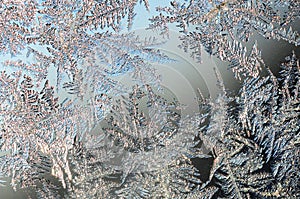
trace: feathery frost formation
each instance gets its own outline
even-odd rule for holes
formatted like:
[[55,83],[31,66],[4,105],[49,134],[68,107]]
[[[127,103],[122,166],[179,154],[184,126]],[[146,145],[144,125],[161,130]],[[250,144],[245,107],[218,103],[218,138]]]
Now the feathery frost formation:
[[[184,106],[174,99],[170,100],[164,95],[160,77],[153,65],[168,63],[173,61],[154,47],[162,42],[153,37],[142,39],[131,32],[119,33],[123,26],[131,27],[135,16],[135,6],[141,2],[148,11],[152,2],[132,0],[3,0],[0,4],[0,51],[1,55],[0,88],[0,177],[7,177],[14,190],[22,189],[29,190],[28,197],[49,198],[191,198],[300,198],[300,173],[299,169],[300,153],[299,117],[300,111],[300,69],[299,60],[294,52],[282,63],[280,77],[276,77],[265,65],[256,41],[248,54],[245,46],[253,33],[257,33],[268,39],[284,40],[296,46],[300,45],[299,34],[293,30],[290,23],[299,17],[299,1],[264,0],[224,1],[209,0],[171,1],[170,7],[156,8],[161,14],[151,18],[149,28],[161,30],[163,34],[168,34],[168,23],[176,23],[181,30],[181,47],[201,62],[202,47],[212,55],[230,63],[234,73],[243,83],[238,96],[228,96],[220,75],[216,72],[222,92],[216,100],[202,99],[199,113],[192,117],[180,115]],[[268,72],[266,77],[259,76],[262,69]],[[8,183],[0,179],[0,185]]]
[[300,46],[300,36],[298,32],[293,30],[290,24],[300,16],[299,1],[290,0],[286,1],[276,0],[245,0],[241,1],[237,0],[193,0],[182,2],[183,1],[171,1],[169,7],[158,7],[157,10],[161,14],[150,19],[151,23],[149,29],[158,29],[163,34],[169,35],[169,24],[175,23],[181,30],[182,34],[181,39],[183,43],[178,46],[185,51],[190,51],[192,57],[202,63],[202,47],[210,54],[215,55],[223,61],[229,61],[232,69],[238,79],[249,76],[258,77],[260,71],[264,65],[260,52],[257,48],[256,42],[248,54],[245,44],[255,32],[268,39],[284,40],[296,46]]

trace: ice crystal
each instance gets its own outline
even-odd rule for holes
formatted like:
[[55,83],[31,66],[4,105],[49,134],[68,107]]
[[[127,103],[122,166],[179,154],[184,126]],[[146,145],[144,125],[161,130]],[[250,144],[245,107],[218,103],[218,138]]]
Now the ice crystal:
[[[180,118],[173,103],[169,103],[157,94],[148,86],[140,87],[135,85],[131,93],[118,99],[109,118],[104,124],[104,135],[101,134],[98,148],[94,142],[90,142],[94,147],[90,148],[89,163],[91,164],[88,176],[99,173],[99,177],[91,178],[105,189],[100,189],[93,183],[91,192],[79,191],[81,197],[150,198],[213,198],[264,198],[299,197],[299,119],[299,61],[293,53],[282,66],[281,78],[276,78],[270,70],[268,76],[256,78],[250,77],[245,80],[238,96],[230,98],[224,89],[216,101],[208,101],[203,104],[203,114],[190,118]],[[192,161],[201,160],[208,164],[207,158],[214,158],[207,178],[199,166],[196,166]],[[89,184],[86,177],[80,181]],[[146,110],[141,104],[147,104]],[[108,148],[117,150],[108,152]],[[204,148],[199,147],[202,142]],[[219,86],[224,86],[221,81]],[[208,149],[208,154],[204,153]]]
[[[92,134],[86,134],[84,139],[80,140],[78,134],[70,136],[72,140],[64,145],[68,150],[58,149],[54,142],[47,145],[49,151],[43,150],[28,161],[22,160],[28,164],[28,175],[19,175],[30,177],[30,179],[22,179],[26,185],[35,185],[38,197],[49,197],[62,198],[66,197],[77,198],[105,198],[110,197],[114,198],[151,197],[168,197],[183,196],[200,184],[199,173],[192,163],[190,159],[200,153],[201,149],[193,149],[197,142],[193,140],[196,134],[194,127],[197,122],[179,123],[178,106],[173,102],[169,102],[154,92],[149,85],[144,87],[134,86],[132,92],[117,99],[112,111],[107,120],[102,122],[102,129]],[[65,190],[53,185],[53,180],[44,180],[43,178],[51,169],[54,176],[58,177]],[[140,109],[144,103],[148,105],[146,109]],[[65,140],[56,140],[62,144]],[[145,119],[150,116],[152,120]],[[8,160],[7,156],[4,160]]]
[[[299,140],[299,61],[293,53],[282,66],[281,78],[276,78],[270,70],[268,77],[252,78],[248,78],[244,83],[239,96],[231,98],[224,93],[218,98],[217,102],[211,103],[209,110],[210,118],[209,124],[202,125],[199,136],[203,141],[204,145],[210,149],[214,157],[213,165],[211,170],[209,180],[201,187],[210,188],[219,188],[219,196],[231,198],[263,198],[272,197],[279,198],[283,197],[288,198],[295,198],[299,197],[299,166],[298,162],[300,149],[298,144]],[[207,119],[207,114],[202,116]]]
[[80,136],[87,131],[86,127],[88,122],[83,120],[86,112],[80,107],[75,104],[66,102],[61,104],[58,103],[58,99],[54,97],[54,88],[46,81],[42,89],[37,89],[30,77],[25,75],[23,77],[20,72],[9,76],[3,71],[1,77],[1,150],[9,152],[6,156],[1,157],[1,171],[7,175],[12,177],[12,185],[15,187],[19,182],[21,187],[30,185],[34,183],[36,177],[40,174],[51,170],[52,174],[62,180],[63,172],[71,178],[68,164],[65,160],[68,151],[72,146],[74,135]]
[[[148,11],[150,7],[147,0],[59,0],[3,0],[0,5],[0,48],[2,56],[0,79],[0,174],[9,178],[13,189],[28,188],[35,191],[27,197],[50,198],[244,198],[299,198],[299,125],[299,61],[294,53],[282,64],[281,78],[277,78],[267,67],[268,76],[260,77],[260,71],[265,65],[256,41],[248,54],[245,43],[255,31],[264,37],[287,41],[295,46],[299,46],[299,34],[291,28],[290,23],[299,16],[299,1],[268,1],[214,1],[206,0],[181,3],[172,0],[170,7],[156,9],[162,14],[151,19],[150,28],[159,28],[168,33],[168,23],[177,23],[183,34],[181,47],[185,50],[191,50],[192,56],[201,61],[201,48],[225,61],[229,61],[234,72],[239,79],[245,77],[239,95],[230,98],[217,72],[222,93],[216,100],[201,99],[201,115],[182,117],[183,106],[174,99],[165,98],[160,82],[160,78],[152,63],[165,63],[171,60],[154,47],[162,42],[153,37],[143,39],[130,32],[120,33],[124,25],[130,30],[135,14],[134,10],[139,1]],[[204,171],[203,166],[209,168],[208,174]]]
[[222,60],[229,61],[233,70],[238,78],[250,76],[257,77],[261,69],[264,65],[260,52],[257,48],[257,44],[254,45],[249,55],[246,48],[243,43],[248,41],[251,35],[256,32],[268,39],[274,39],[287,41],[297,46],[300,44],[300,36],[298,32],[293,30],[289,24],[294,20],[299,17],[299,1],[282,1],[264,0],[252,1],[248,0],[244,1],[230,0],[219,1],[197,0],[193,0],[183,3],[179,1],[174,1],[170,2],[171,6],[167,7],[158,7],[157,10],[161,14],[150,19],[151,23],[149,29],[158,29],[162,31],[162,34],[168,34],[169,29],[168,24],[175,23],[181,29],[183,34],[181,37],[182,44],[178,46],[182,48],[186,51],[191,51],[191,56],[195,58],[201,63],[201,57],[202,46],[209,53],[218,57]]
[[[189,127],[180,123],[179,107],[174,102],[170,103],[160,96],[148,85],[143,87],[135,86],[127,98],[125,96],[118,100],[112,111],[112,116],[107,122],[108,127],[104,128],[105,133],[118,149],[118,153],[123,152],[119,156],[122,164],[115,168],[121,172],[120,180],[121,184],[116,189],[115,194],[122,198],[142,197],[146,198],[153,197],[172,197],[175,193],[188,192],[194,184],[189,182],[194,178],[197,183],[197,169],[193,167],[187,155],[192,153],[191,148],[196,144],[193,140],[195,136],[192,124]],[[171,185],[173,191],[167,191]],[[143,103],[147,105],[145,109]]]
[[[97,122],[102,120],[111,107],[111,97],[126,92],[126,87],[114,77],[130,73],[132,80],[138,83],[158,84],[159,78],[150,63],[168,61],[167,57],[152,47],[158,43],[154,38],[143,40],[130,33],[121,34],[118,31],[123,19],[127,18],[128,29],[134,17],[134,8],[138,1],[79,1],[75,0],[57,1],[7,1],[1,2],[0,39],[1,53],[6,61],[2,62],[0,100],[1,150],[6,154],[1,156],[1,172],[12,178],[11,184],[16,189],[18,185],[25,187],[43,184],[43,188],[37,193],[46,198],[51,186],[48,182],[41,179],[44,173],[59,178],[63,188],[67,188],[73,177],[68,159],[70,150],[74,148],[76,142],[81,141]],[[148,1],[144,0],[144,4],[148,10]],[[55,82],[51,81],[53,74],[56,75]],[[11,59],[5,59],[7,54],[12,55]]]

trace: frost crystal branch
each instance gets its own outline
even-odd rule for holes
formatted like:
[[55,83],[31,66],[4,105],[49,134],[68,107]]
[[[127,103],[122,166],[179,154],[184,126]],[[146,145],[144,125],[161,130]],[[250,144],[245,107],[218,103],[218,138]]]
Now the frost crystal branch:
[[255,0],[247,0],[243,1],[233,0],[212,1],[206,0],[192,0],[187,3],[180,3],[180,1],[172,1],[170,7],[158,7],[157,10],[161,14],[150,19],[151,23],[149,29],[158,29],[162,31],[162,34],[168,34],[169,29],[168,24],[175,23],[181,29],[183,34],[181,37],[182,43],[179,47],[191,52],[191,56],[195,58],[201,63],[201,57],[202,46],[209,53],[216,56],[222,60],[231,62],[231,69],[235,72],[237,78],[252,76],[257,77],[264,64],[261,54],[255,43],[249,55],[243,42],[247,42],[252,34],[256,32],[268,39],[274,39],[288,41],[296,46],[300,46],[300,36],[298,32],[293,30],[289,24],[299,17],[299,1],[289,0],[291,1]]
[[[18,185],[22,187],[35,186],[40,183],[46,183],[39,193],[42,197],[48,195],[46,187],[52,183],[41,180],[42,173],[51,174],[59,179],[63,188],[67,188],[69,182],[73,180],[73,176],[68,158],[76,142],[82,141],[98,121],[102,120],[111,107],[110,96],[118,95],[126,90],[120,81],[112,79],[130,72],[132,80],[142,83],[156,84],[160,81],[150,63],[168,61],[167,57],[152,47],[159,43],[153,38],[144,41],[138,38],[132,33],[119,34],[118,30],[123,19],[127,18],[129,28],[134,17],[134,7],[138,1],[77,1],[73,0],[57,1],[14,1],[4,0],[0,6],[0,47],[3,58],[10,53],[11,57],[1,63],[3,68],[1,74],[1,104],[0,108],[1,142],[1,149],[4,153],[1,157],[1,170],[6,176],[13,177],[11,183],[15,189]],[[144,0],[144,4],[148,10],[148,1]],[[50,86],[53,82],[53,75],[56,76],[54,85]],[[142,70],[148,74],[141,73]]]
[[[225,61],[229,61],[236,76],[244,82],[237,97],[229,97],[220,78],[219,83],[223,92],[215,101],[205,99],[201,102],[202,112],[192,117],[181,116],[182,106],[175,100],[167,100],[163,93],[159,76],[152,64],[171,62],[169,58],[154,47],[162,42],[153,37],[142,39],[130,32],[121,33],[124,24],[130,30],[135,14],[135,7],[139,2],[144,4],[146,10],[150,10],[149,1],[127,0],[3,0],[0,4],[0,49],[1,53],[0,92],[0,176],[10,177],[10,183],[14,189],[27,188],[35,192],[27,197],[50,198],[213,198],[299,198],[300,173],[299,169],[300,145],[299,129],[300,91],[300,71],[299,60],[294,52],[283,64],[280,77],[276,77],[266,66],[268,76],[260,78],[260,70],[265,66],[258,43],[254,43],[249,53],[246,46],[251,34],[257,33],[268,39],[284,40],[294,45],[299,46],[299,33],[291,28],[290,23],[299,17],[299,2],[275,0],[220,0],[193,0],[183,3],[172,1],[170,7],[156,8],[161,14],[150,19],[150,28],[157,28],[167,35],[169,23],[176,23],[182,31],[180,47],[201,62],[201,48]],[[1,185],[6,182],[0,180]]]
[[[209,179],[202,187],[205,193],[207,188],[212,189],[219,189],[218,196],[232,198],[295,198],[299,197],[299,154],[300,150],[299,145],[299,85],[300,69],[299,60],[294,54],[286,58],[286,62],[282,64],[281,78],[277,78],[269,71],[269,77],[253,78],[249,78],[245,80],[244,85],[240,92],[240,95],[234,98],[229,98],[225,93],[219,97],[216,103],[211,103],[209,111],[211,118],[209,124],[203,124],[200,130],[199,136],[205,146],[209,148],[214,158],[213,165],[211,169]],[[207,118],[206,114],[202,117]],[[234,102],[234,106],[230,105]]]

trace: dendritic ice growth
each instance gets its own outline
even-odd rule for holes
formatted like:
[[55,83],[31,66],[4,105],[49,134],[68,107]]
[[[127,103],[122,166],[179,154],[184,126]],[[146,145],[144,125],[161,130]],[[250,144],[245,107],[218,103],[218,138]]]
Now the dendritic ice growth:
[[[299,145],[299,118],[300,114],[299,110],[300,106],[299,96],[300,70],[299,60],[294,54],[286,58],[286,62],[282,64],[281,74],[280,78],[275,77],[270,70],[267,77],[251,78],[246,79],[240,91],[239,96],[233,98],[228,96],[225,91],[215,102],[211,103],[206,107],[210,116],[210,121],[208,125],[203,125],[200,129],[199,137],[210,150],[214,159],[209,178],[202,188],[207,189],[218,189],[218,196],[229,198],[298,198],[300,193],[299,185],[300,179],[299,154],[300,150]],[[202,117],[207,118],[206,113]]]
[[189,51],[192,57],[202,63],[202,48],[211,55],[215,55],[222,60],[230,62],[230,66],[238,79],[250,76],[258,77],[260,71],[264,66],[264,61],[262,60],[261,53],[258,49],[256,42],[249,54],[245,43],[250,39],[252,34],[258,34],[268,39],[284,40],[296,46],[300,46],[300,36],[298,32],[293,30],[291,23],[295,21],[300,15],[300,5],[299,1],[289,0],[285,1],[277,0],[204,0],[191,0],[189,1],[171,1],[169,7],[157,7],[157,11],[161,14],[150,19],[151,23],[148,28],[161,30],[161,34],[168,35],[169,31],[169,24],[174,24],[181,29],[182,35],[181,37],[182,43],[178,46],[185,51]]
[[[130,27],[135,14],[134,8],[139,1],[79,1],[75,0],[55,1],[15,1],[5,0],[0,3],[0,42],[1,56],[0,103],[1,147],[1,173],[7,177],[11,177],[11,184],[14,189],[29,187],[50,188],[58,185],[43,185],[49,181],[42,178],[55,177],[62,188],[66,189],[74,178],[69,160],[71,152],[77,143],[86,140],[86,136],[105,116],[110,110],[113,97],[126,93],[128,89],[118,78],[127,75],[133,81],[140,84],[158,85],[160,80],[151,63],[161,63],[171,61],[152,46],[160,43],[154,38],[141,39],[133,33],[120,33],[119,29],[122,22]],[[144,5],[148,10],[148,2],[144,0]],[[42,195],[47,193],[37,192]]]
[[[182,34],[180,47],[187,51],[200,62],[202,47],[210,54],[230,63],[233,71],[243,84],[238,96],[230,96],[226,90],[220,74],[216,72],[222,92],[216,100],[201,98],[199,114],[192,116],[181,115],[184,106],[175,99],[169,99],[164,94],[160,77],[153,65],[173,62],[155,47],[163,42],[153,37],[143,39],[131,32],[123,30],[124,26],[129,31],[133,24],[136,6],[140,3],[144,5],[144,11],[149,11],[151,2],[134,0],[3,0],[0,4],[0,51],[1,55],[0,90],[0,176],[7,177],[8,182],[0,180],[0,184],[10,184],[14,190],[29,190],[27,197],[48,198],[189,198],[300,198],[300,173],[299,169],[300,145],[299,128],[300,100],[300,72],[299,59],[294,52],[282,63],[280,77],[276,77],[264,63],[258,42],[254,42],[249,53],[246,46],[252,35],[257,33],[268,39],[284,40],[299,47],[299,33],[292,29],[291,23],[299,17],[299,1],[263,0],[226,1],[208,0],[171,1],[169,7],[156,8],[161,14],[151,18],[149,28],[162,30],[162,34],[168,34],[168,23],[176,23]],[[266,76],[261,76],[260,70],[268,71]]]

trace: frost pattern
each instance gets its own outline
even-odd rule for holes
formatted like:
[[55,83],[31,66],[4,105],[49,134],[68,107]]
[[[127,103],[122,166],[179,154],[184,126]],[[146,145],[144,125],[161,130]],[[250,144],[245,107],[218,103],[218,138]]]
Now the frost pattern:
[[[11,55],[11,59],[4,61],[0,77],[0,173],[6,177],[11,177],[10,183],[15,190],[19,188],[32,188],[38,198],[206,198],[299,198],[299,145],[299,76],[299,59],[293,53],[282,65],[281,78],[275,77],[269,69],[267,77],[259,77],[259,71],[265,66],[256,42],[248,54],[243,42],[247,41],[254,30],[266,38],[281,39],[299,46],[299,34],[289,27],[289,22],[299,16],[299,3],[295,1],[191,1],[187,5],[172,0],[170,8],[157,8],[163,14],[152,18],[150,28],[160,28],[167,34],[167,24],[176,22],[183,31],[181,48],[191,49],[192,55],[201,62],[201,46],[211,54],[229,62],[238,78],[246,77],[238,96],[232,97],[228,95],[220,78],[219,84],[223,91],[216,101],[202,99],[202,113],[194,117],[181,118],[182,106],[177,102],[166,100],[160,90],[160,79],[153,67],[152,63],[162,63],[172,61],[153,47],[161,43],[154,38],[140,39],[133,33],[120,33],[121,24],[126,20],[128,30],[132,25],[138,0],[106,1],[66,0],[61,1],[3,0],[0,6],[0,45],[2,56]],[[124,85],[118,78],[128,75],[133,87]],[[202,170],[204,165],[209,167],[209,175]],[[145,7],[149,9],[149,1],[143,0]],[[49,72],[56,75],[54,83]]]
[[284,40],[296,46],[300,46],[300,37],[298,32],[293,30],[289,24],[299,17],[299,1],[290,0],[290,1],[257,0],[253,1],[249,0],[242,1],[234,0],[211,1],[205,0],[190,0],[192,1],[182,3],[179,1],[171,1],[169,7],[158,7],[157,10],[161,14],[150,19],[151,23],[149,29],[160,29],[162,34],[168,34],[169,30],[168,24],[175,23],[181,30],[182,34],[181,38],[182,44],[178,46],[185,51],[190,51],[192,57],[196,59],[200,62],[202,57],[201,52],[203,47],[210,55],[215,55],[222,60],[231,62],[230,66],[238,79],[250,76],[258,77],[260,70],[264,67],[264,63],[261,57],[261,52],[258,50],[256,42],[249,53],[243,42],[248,42],[251,35],[257,32],[265,38],[270,39]]
[[[299,154],[300,150],[299,145],[299,80],[300,75],[299,60],[294,54],[286,58],[286,62],[282,64],[281,78],[276,78],[270,70],[267,77],[253,78],[249,78],[245,81],[238,97],[230,98],[224,93],[213,103],[208,106],[208,112],[211,118],[209,124],[203,125],[200,130],[199,136],[205,145],[210,149],[214,159],[209,179],[204,185],[204,190],[214,188],[219,188],[219,196],[230,198],[295,198],[299,197]],[[207,114],[201,117],[207,118]]]
[[[2,136],[16,135],[2,141],[2,148],[13,142],[13,150],[10,156],[2,157],[2,168],[26,185],[39,182],[43,186],[37,186],[37,194],[42,197],[61,197],[58,187],[50,184],[53,182],[40,177],[51,170],[53,175],[59,178],[66,190],[63,196],[74,198],[97,198],[101,197],[132,198],[196,198],[200,196],[211,198],[217,197],[236,198],[299,197],[299,119],[299,61],[293,53],[282,66],[281,78],[276,78],[270,70],[267,77],[247,78],[237,97],[229,97],[225,90],[215,102],[209,101],[202,105],[204,113],[192,118],[180,118],[178,103],[168,102],[149,86],[134,86],[131,92],[116,99],[109,117],[102,124],[103,133],[87,134],[86,141],[78,139],[79,132],[73,136],[65,134],[67,128],[79,129],[66,121],[77,116],[74,106],[71,111],[62,105],[57,106],[54,98],[49,95],[45,98],[45,93],[50,93],[54,90],[46,84],[38,95],[34,90],[29,77],[24,76],[18,90],[13,91],[24,93],[20,104],[16,105],[20,110],[31,108],[35,101],[29,101],[29,92],[40,101],[46,100],[47,104],[44,108],[47,113],[58,112],[67,115],[51,117],[45,121],[43,131],[30,127],[31,134],[16,133],[17,128],[10,129],[6,124],[2,128]],[[206,179],[192,160],[204,160],[208,158],[213,158],[209,175]],[[201,142],[210,152],[207,156],[201,148],[196,147]],[[35,125],[30,120],[30,116],[21,115],[18,119],[28,119],[28,124]],[[12,83],[12,79],[3,73],[2,79]],[[28,149],[34,147],[41,152],[33,154]],[[57,130],[52,131],[53,124],[59,123]],[[57,138],[53,140],[49,138],[54,132]],[[26,139],[25,136],[34,136],[34,139]],[[46,131],[48,123],[52,128]],[[16,73],[15,79],[22,76]],[[46,114],[36,118],[45,118]],[[78,115],[82,116],[81,109]],[[55,145],[60,142],[60,147]]]
[[[11,178],[11,184],[15,190],[19,187],[38,187],[38,197],[59,197],[58,193],[52,191],[58,189],[55,184],[60,184],[63,189],[72,188],[69,184],[75,180],[70,160],[70,153],[78,143],[86,139],[86,135],[93,129],[96,123],[102,120],[111,109],[113,97],[123,94],[128,88],[115,78],[124,75],[129,75],[132,81],[142,84],[146,83],[158,86],[160,80],[151,64],[164,62],[171,60],[152,47],[160,43],[154,38],[140,39],[133,33],[119,33],[119,28],[122,20],[127,19],[129,29],[135,15],[134,8],[139,1],[79,1],[75,0],[53,1],[16,1],[4,0],[0,6],[0,40],[1,54],[6,60],[2,62],[1,75],[0,110],[1,140],[1,173]],[[41,179],[54,177],[60,181],[55,183]],[[144,0],[144,6],[148,9],[148,1]],[[53,73],[56,77],[53,83]],[[11,58],[6,59],[9,54]]]

